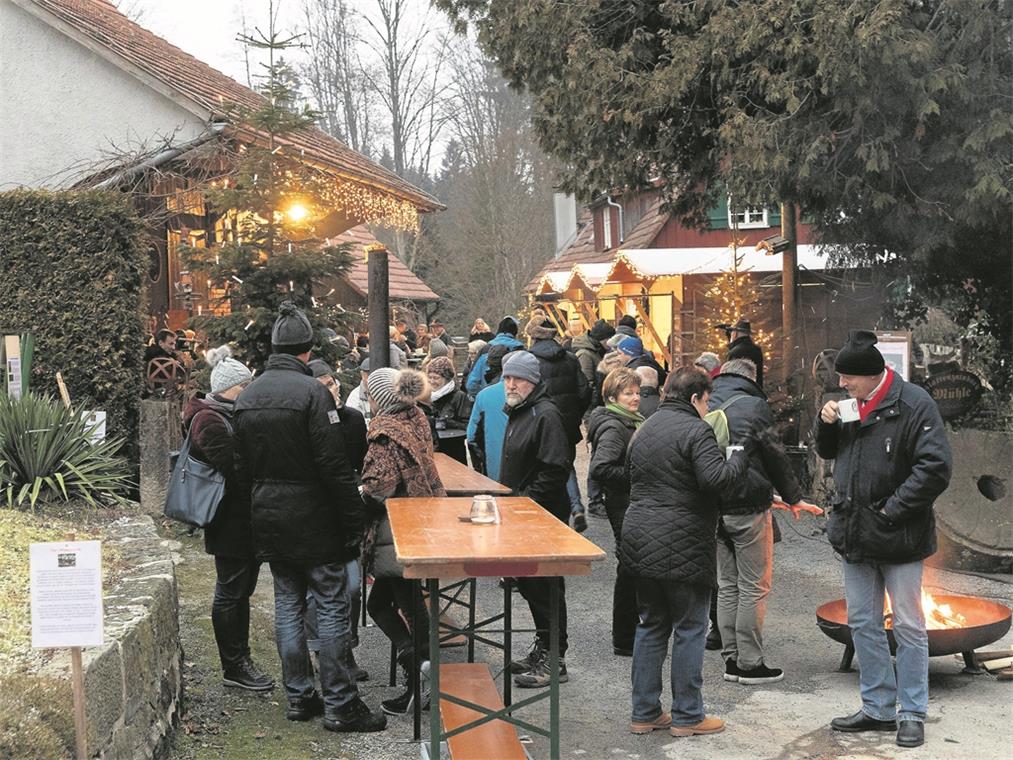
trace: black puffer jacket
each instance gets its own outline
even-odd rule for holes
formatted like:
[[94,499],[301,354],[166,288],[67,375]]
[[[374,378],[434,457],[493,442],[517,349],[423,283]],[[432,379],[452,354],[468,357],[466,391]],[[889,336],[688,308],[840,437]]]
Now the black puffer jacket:
[[[629,571],[642,577],[671,580],[714,587],[716,578],[716,530],[718,518],[718,494],[729,488],[745,474],[748,464],[745,452],[737,452],[726,463],[724,453],[720,451],[712,429],[689,403],[680,399],[667,399],[640,428],[629,445],[627,463],[631,484],[630,505],[625,515],[619,561]],[[745,443],[746,452],[751,452],[752,443]]]
[[834,472],[836,491],[827,528],[828,540],[848,562],[874,562],[898,564],[925,559],[937,549],[933,503],[948,486],[952,468],[952,455],[937,405],[924,390],[895,375],[885,397],[864,421],[829,425],[817,419],[816,436],[817,453],[825,459],[835,459]]
[[205,549],[208,554],[241,559],[252,559],[254,555],[250,519],[249,488],[243,486],[237,461],[234,434],[229,428],[233,423],[234,403],[212,396],[203,399],[195,398],[190,401],[183,413],[183,423],[191,438],[191,456],[212,466],[225,477],[225,492],[214,519],[204,530]]
[[311,566],[354,559],[364,523],[364,512],[333,398],[324,386],[312,378],[308,367],[294,356],[275,354],[269,357],[264,373],[242,393],[236,405],[235,425],[237,446],[252,483],[252,521],[254,545],[258,558],[293,562]]
[[504,406],[504,410],[509,417],[504,437],[499,482],[511,488],[516,495],[527,496],[563,521],[568,521],[570,505],[566,490],[566,483],[573,460],[574,447],[567,437],[561,414],[555,404],[546,397],[543,383],[539,383],[527,398],[517,407]]
[[726,514],[743,514],[760,512],[770,507],[774,488],[791,505],[802,499],[802,492],[783,447],[773,432],[775,422],[764,392],[749,378],[734,373],[723,373],[714,378],[712,391],[709,401],[709,409],[713,411],[729,403],[724,412],[728,421],[731,445],[739,445],[748,437],[761,436],[761,443],[750,457],[747,477],[739,481],[731,488],[721,494],[721,513]]
[[562,416],[567,434],[572,446],[582,439],[580,428],[582,418],[591,401],[591,389],[581,369],[580,363],[574,355],[568,352],[554,340],[547,338],[540,338],[528,349],[539,361],[542,385],[546,394],[558,408]]
[[615,414],[604,407],[600,407],[591,412],[588,424],[588,437],[592,444],[592,452],[588,476],[600,485],[605,495],[605,501],[610,509],[626,509],[629,503],[630,485],[626,468],[626,458],[628,445],[636,429],[633,421]]
[[756,366],[757,378],[756,383],[761,389],[763,386],[763,355],[762,350],[752,339],[750,335],[743,335],[730,343],[728,349],[726,360],[741,358],[747,359],[753,362]]
[[639,367],[651,367],[657,371],[659,387],[663,388],[667,377],[667,372],[656,360],[651,352],[645,351],[641,355],[630,360],[626,366],[635,370]]

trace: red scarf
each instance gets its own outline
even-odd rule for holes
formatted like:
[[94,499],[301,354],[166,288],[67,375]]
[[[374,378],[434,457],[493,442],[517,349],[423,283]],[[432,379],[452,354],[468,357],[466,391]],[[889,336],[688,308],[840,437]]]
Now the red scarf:
[[886,377],[878,391],[867,401],[859,401],[858,405],[860,418],[862,422],[876,409],[880,402],[884,399],[892,384],[894,374],[892,369],[887,366],[886,373]]

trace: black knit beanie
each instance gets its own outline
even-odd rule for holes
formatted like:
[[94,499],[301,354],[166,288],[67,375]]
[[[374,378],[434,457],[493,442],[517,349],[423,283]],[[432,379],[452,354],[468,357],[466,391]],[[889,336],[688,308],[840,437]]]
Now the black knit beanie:
[[311,345],[313,341],[313,330],[308,319],[302,311],[297,308],[292,301],[283,301],[279,308],[279,316],[273,326],[271,336],[272,347],[287,347]]
[[835,370],[840,374],[860,376],[874,376],[880,374],[884,369],[885,363],[882,355],[876,347],[877,337],[873,332],[866,330],[851,330],[846,343],[839,351],[835,360]]
[[591,338],[600,342],[603,342],[615,335],[615,329],[604,320],[597,320],[594,324],[589,332]]
[[636,330],[637,324],[636,319],[630,315],[625,315],[618,320],[618,325],[632,328]]

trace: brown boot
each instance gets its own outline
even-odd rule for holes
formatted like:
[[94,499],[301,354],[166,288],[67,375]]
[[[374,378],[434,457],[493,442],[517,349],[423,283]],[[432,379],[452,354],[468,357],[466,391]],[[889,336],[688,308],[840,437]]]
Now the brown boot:
[[656,730],[662,730],[670,728],[671,724],[671,715],[667,712],[662,712],[657,718],[652,721],[631,721],[630,728],[631,733],[640,735],[644,734],[648,734]]
[[710,716],[706,716],[703,720],[694,725],[684,726],[672,726],[670,729],[670,735],[674,737],[684,737],[698,735],[715,734],[723,731],[725,727],[724,721],[722,719]]

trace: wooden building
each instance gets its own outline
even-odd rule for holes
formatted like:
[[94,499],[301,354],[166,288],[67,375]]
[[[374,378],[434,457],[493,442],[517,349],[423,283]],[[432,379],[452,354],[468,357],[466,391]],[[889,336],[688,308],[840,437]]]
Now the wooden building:
[[[624,314],[636,317],[645,346],[671,367],[690,363],[702,351],[714,347],[716,332],[707,295],[716,279],[736,267],[758,296],[743,315],[768,335],[775,350],[767,353],[767,369],[776,373],[781,367],[781,254],[769,255],[756,251],[756,243],[781,231],[779,210],[752,208],[738,213],[726,200],[710,211],[706,230],[689,229],[662,210],[661,191],[653,189],[622,197],[603,198],[582,210],[570,240],[528,286],[528,296],[551,309],[561,329],[576,319],[586,328],[598,317],[614,323]],[[880,314],[881,288],[869,270],[834,266],[832,249],[811,243],[809,227],[798,221],[798,326],[795,337],[801,370],[824,348],[841,346],[850,327],[873,327]]]
[[[212,246],[223,237],[220,210],[206,207],[202,187],[228,178],[230,157],[266,138],[234,115],[258,109],[263,97],[128,19],[109,0],[0,0],[0,85],[5,94],[4,120],[0,127],[0,188],[106,188],[132,193],[149,225],[148,295],[152,326],[183,327],[190,316],[218,307],[224,300],[200,273],[185,270],[177,251],[182,241],[197,246]],[[349,233],[353,243],[370,234],[362,226],[372,222],[410,229],[418,224],[418,215],[443,208],[436,199],[315,127],[285,135],[277,148],[300,159],[328,181],[335,200],[317,234],[334,238]],[[437,296],[392,258],[391,273],[402,280],[402,301],[424,303]],[[360,289],[357,267],[349,275],[350,300]]]

